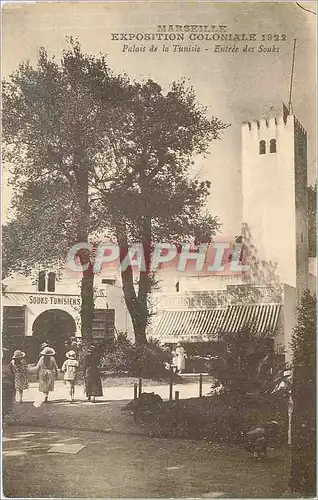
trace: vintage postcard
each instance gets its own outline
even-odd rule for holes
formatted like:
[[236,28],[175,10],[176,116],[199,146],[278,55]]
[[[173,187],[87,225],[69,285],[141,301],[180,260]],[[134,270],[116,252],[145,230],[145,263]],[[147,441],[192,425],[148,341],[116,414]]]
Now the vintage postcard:
[[316,295],[316,2],[117,1],[2,1],[2,286],[2,495],[7,498],[259,498],[316,497]]

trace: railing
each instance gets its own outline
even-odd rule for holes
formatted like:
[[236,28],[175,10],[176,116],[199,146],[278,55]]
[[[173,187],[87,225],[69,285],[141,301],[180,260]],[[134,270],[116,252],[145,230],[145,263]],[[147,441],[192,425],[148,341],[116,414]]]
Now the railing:
[[[139,399],[142,393],[142,388],[143,384],[141,378],[139,378],[138,385],[136,382],[134,385],[133,399],[135,400]],[[173,401],[173,391],[174,385],[179,385],[174,383],[174,373],[171,369],[169,382],[168,386],[169,396],[169,401]],[[201,373],[197,375],[199,375],[198,384],[198,397],[202,398],[203,394],[203,373]],[[175,395],[179,401],[179,391],[175,391]]]
[[281,285],[263,286],[239,285],[228,285],[226,290],[214,290],[195,291],[182,293],[154,294],[153,299],[158,310],[181,309],[201,309],[224,308],[230,305],[271,303],[282,304],[282,289]]

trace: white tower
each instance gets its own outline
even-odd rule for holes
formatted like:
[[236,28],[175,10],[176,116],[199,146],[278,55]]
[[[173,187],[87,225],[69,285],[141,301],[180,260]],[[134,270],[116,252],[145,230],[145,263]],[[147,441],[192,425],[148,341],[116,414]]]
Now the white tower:
[[296,289],[298,297],[307,285],[308,279],[308,233],[307,210],[307,133],[294,115],[288,115],[285,107],[284,115],[277,118],[263,119],[242,125],[242,179],[243,201],[243,221],[249,226],[252,238],[257,249],[259,259],[277,264],[277,273],[280,283],[284,283]]

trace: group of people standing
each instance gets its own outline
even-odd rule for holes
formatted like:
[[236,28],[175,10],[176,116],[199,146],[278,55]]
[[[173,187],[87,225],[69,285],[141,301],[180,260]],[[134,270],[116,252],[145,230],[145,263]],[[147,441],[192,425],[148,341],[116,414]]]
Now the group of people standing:
[[[2,370],[2,382],[3,408],[4,414],[9,412],[18,394],[18,402],[22,403],[23,399],[23,391],[29,388],[28,375],[28,366],[25,360],[26,354],[20,350],[15,351],[10,361],[8,359],[8,349],[3,349]],[[35,367],[30,370],[36,373],[39,385],[38,390],[44,394],[44,403],[48,402],[49,393],[54,391],[54,385],[59,373],[59,369],[55,359],[55,350],[46,343],[42,343],[41,348],[40,357]],[[83,361],[83,370],[86,396],[89,401],[95,402],[96,398],[103,395],[100,370],[99,366],[100,360],[96,347],[92,345],[87,348]],[[78,353],[74,348],[65,353],[66,360],[63,363],[60,371],[64,373],[64,381],[68,388],[68,394],[70,403],[74,403],[75,399],[75,387],[80,366]]]

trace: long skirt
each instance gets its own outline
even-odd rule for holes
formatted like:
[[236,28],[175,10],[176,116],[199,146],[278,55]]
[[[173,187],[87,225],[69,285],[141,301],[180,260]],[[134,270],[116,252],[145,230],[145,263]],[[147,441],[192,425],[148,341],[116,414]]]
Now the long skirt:
[[46,393],[54,391],[55,373],[55,371],[47,369],[43,369],[39,371],[39,386],[38,390],[41,392]]
[[103,393],[101,379],[99,370],[95,368],[89,367],[85,370],[84,378],[85,382],[85,387],[86,395],[87,397],[94,396],[103,396]]

